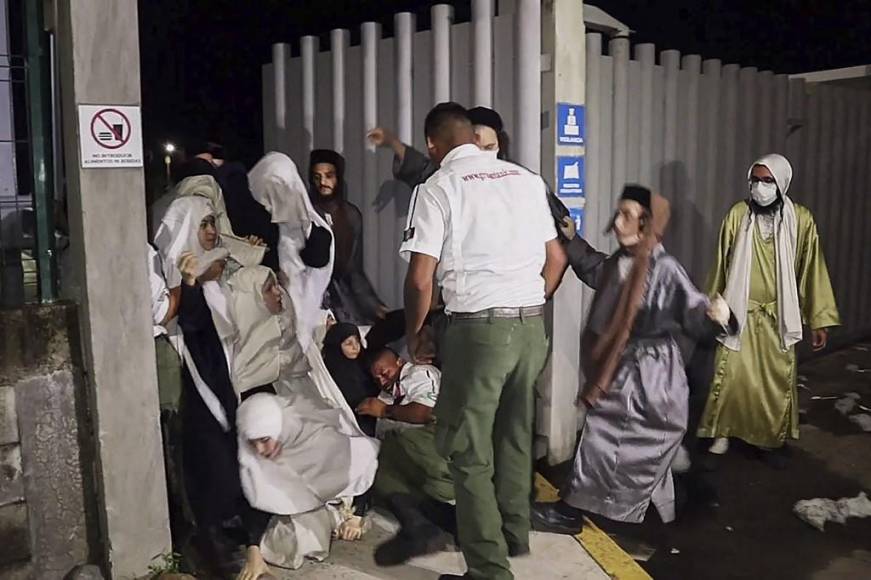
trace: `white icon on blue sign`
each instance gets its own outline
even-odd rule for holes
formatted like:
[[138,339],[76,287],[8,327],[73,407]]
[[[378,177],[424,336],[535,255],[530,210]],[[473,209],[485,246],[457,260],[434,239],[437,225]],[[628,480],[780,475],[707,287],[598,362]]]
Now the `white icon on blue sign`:
[[561,197],[583,197],[585,194],[584,181],[584,158],[580,156],[557,156],[557,195]]
[[566,103],[557,103],[557,138],[558,144],[580,146],[584,145],[584,106]]

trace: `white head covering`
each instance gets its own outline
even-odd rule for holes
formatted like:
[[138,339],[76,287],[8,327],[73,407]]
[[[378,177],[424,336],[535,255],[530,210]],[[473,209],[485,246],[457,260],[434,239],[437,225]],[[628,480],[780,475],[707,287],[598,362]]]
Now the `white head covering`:
[[224,234],[234,235],[227,213],[222,191],[215,178],[209,175],[196,175],[184,179],[176,185],[176,196],[179,198],[191,196],[195,196],[204,198],[208,200],[214,209],[217,224],[220,232]]
[[282,407],[277,397],[267,393],[258,393],[246,399],[244,404],[240,405],[237,414],[237,422],[240,438],[245,442],[267,437],[278,440],[282,433]]
[[[793,175],[791,164],[783,155],[769,153],[752,163],[748,171],[748,181],[756,165],[767,167],[774,178],[783,199],[783,210],[774,215],[774,237],[777,277],[776,281],[779,335],[781,339],[781,349],[787,350],[802,339],[802,324],[795,269],[795,259],[797,244],[797,218],[794,204],[787,194]],[[740,351],[743,332],[746,324],[753,253],[752,237],[755,229],[756,214],[748,206],[733,244],[726,285],[723,295],[738,322],[739,334],[717,338],[723,345],[732,350]]]
[[163,263],[164,271],[168,287],[173,288],[178,287],[182,282],[181,274],[178,268],[178,262],[181,255],[186,252],[190,252],[199,257],[203,255],[205,251],[200,244],[198,234],[201,223],[208,217],[217,215],[214,208],[207,199],[199,197],[176,198],[170,205],[165,214],[155,237],[154,242],[160,252]]
[[273,222],[279,224],[279,260],[280,268],[287,278],[287,288],[295,313],[297,336],[303,351],[307,352],[313,340],[314,330],[318,326],[322,302],[332,274],[334,251],[332,247],[329,265],[321,268],[311,268],[302,261],[300,255],[314,224],[331,231],[330,225],[315,211],[303,182],[292,160],[282,153],[270,152],[263,157],[248,174],[252,195],[271,213]]
[[[276,515],[295,515],[316,509],[335,499],[360,495],[372,485],[377,467],[378,441],[349,430],[342,423],[339,411],[301,393],[291,399],[266,393],[258,393],[246,399],[237,410],[237,423],[239,443],[240,477],[245,497],[253,507]],[[270,436],[280,442],[282,449],[277,457],[270,459],[259,456],[249,441]]]
[[288,223],[303,227],[308,233],[314,212],[307,190],[293,161],[285,154],[278,152],[269,152],[251,170],[248,175],[250,188],[253,196],[271,215],[273,223]]
[[274,274],[269,268],[262,266],[240,268],[228,281],[232,294],[233,317],[238,327],[238,339],[232,372],[234,386],[237,392],[241,393],[251,388],[272,383],[278,380],[281,369],[279,351],[281,343],[281,327],[278,315],[274,315],[267,309],[262,293],[263,286],[269,278],[274,279]]
[[791,165],[785,157],[779,154],[769,154],[760,158],[753,163],[748,170],[748,180],[750,179],[754,167],[758,165],[765,167],[770,171],[782,196],[786,196],[793,177],[793,170]]

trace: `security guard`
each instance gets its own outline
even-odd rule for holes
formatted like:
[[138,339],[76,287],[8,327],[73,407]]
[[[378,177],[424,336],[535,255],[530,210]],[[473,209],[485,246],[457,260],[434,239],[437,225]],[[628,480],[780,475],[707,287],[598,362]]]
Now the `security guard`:
[[547,204],[545,183],[539,176],[478,149],[467,112],[457,103],[440,103],[426,116],[425,127],[429,156],[441,167],[418,190],[412,201],[401,254],[410,261],[405,287],[406,329],[410,354],[415,357],[423,323],[430,306],[434,275],[440,285],[450,321],[442,341],[442,388],[435,409],[437,451],[448,460],[455,487],[459,541],[469,569],[466,578],[500,580],[513,578],[507,557],[528,553],[535,383],[545,363],[548,348],[543,319],[543,304],[556,288],[563,272],[560,247]]

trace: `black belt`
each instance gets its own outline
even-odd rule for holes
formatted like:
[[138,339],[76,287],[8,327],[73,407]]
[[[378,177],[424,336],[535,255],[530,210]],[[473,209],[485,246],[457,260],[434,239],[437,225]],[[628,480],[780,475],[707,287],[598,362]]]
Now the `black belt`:
[[500,307],[483,310],[475,312],[453,312],[449,315],[451,320],[499,319],[523,319],[543,316],[544,310],[544,305],[515,308],[504,308]]

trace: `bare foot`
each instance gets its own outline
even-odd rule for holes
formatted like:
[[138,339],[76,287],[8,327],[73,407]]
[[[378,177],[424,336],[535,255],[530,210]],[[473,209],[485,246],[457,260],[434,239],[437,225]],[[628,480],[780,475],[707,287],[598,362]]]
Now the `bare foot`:
[[247,549],[245,565],[236,580],[257,580],[263,576],[272,576],[269,568],[262,556],[258,546],[249,546]]

